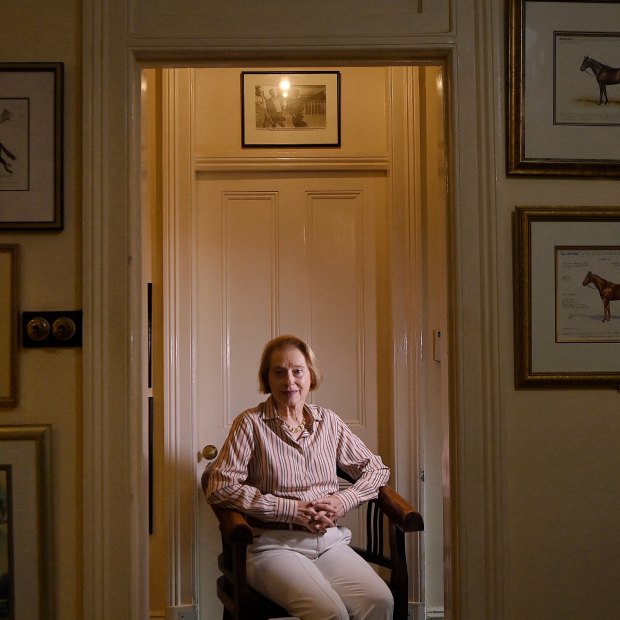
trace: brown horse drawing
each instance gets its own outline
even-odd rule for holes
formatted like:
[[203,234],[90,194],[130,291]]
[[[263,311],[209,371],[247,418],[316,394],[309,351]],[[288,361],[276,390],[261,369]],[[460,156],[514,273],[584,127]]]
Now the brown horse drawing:
[[582,72],[589,68],[593,73],[599,86],[599,106],[605,99],[604,103],[607,104],[608,100],[606,86],[620,83],[620,68],[615,68],[604,64],[594,59],[585,56],[580,69]]
[[603,301],[604,316],[603,316],[602,322],[610,321],[611,317],[610,306],[610,301],[620,300],[620,284],[616,284],[606,280],[600,276],[596,275],[589,271],[583,282],[583,286],[586,286],[591,283],[598,289],[600,296]]

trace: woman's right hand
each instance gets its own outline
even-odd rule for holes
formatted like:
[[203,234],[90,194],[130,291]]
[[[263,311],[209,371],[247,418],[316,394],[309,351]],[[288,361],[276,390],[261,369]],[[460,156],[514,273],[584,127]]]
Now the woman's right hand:
[[297,501],[296,512],[293,522],[304,527],[313,533],[324,533],[328,528],[337,526],[327,515],[327,512],[323,510],[318,510],[309,502]]

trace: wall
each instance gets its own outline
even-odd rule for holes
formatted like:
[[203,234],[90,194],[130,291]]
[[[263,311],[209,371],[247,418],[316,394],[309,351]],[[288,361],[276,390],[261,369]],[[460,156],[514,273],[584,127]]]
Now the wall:
[[[298,155],[303,157],[304,153],[313,157],[351,157],[369,155],[387,156],[387,140],[384,68],[337,67],[313,67],[314,71],[342,71],[341,132],[341,148],[313,148],[308,151],[301,149]],[[195,100],[201,102],[204,107],[197,116],[196,151],[203,157],[274,157],[290,155],[291,149],[250,149],[241,147],[241,115],[239,71],[222,68],[196,72],[196,85]],[[266,69],[252,67],[251,71],[265,71]],[[214,83],[218,84],[217,89],[212,88]],[[299,70],[309,71],[308,67]]]
[[142,99],[141,103],[142,139],[142,187],[144,244],[142,249],[144,282],[150,283],[152,288],[151,311],[151,352],[152,360],[150,389],[145,390],[152,403],[152,427],[154,452],[152,456],[152,504],[149,528],[149,598],[150,618],[164,618],[169,594],[166,577],[170,561],[168,543],[169,525],[167,521],[168,513],[166,505],[166,475],[164,454],[165,434],[163,379],[164,366],[163,338],[158,336],[163,330],[162,275],[163,220],[162,211],[162,94],[162,70],[148,69],[142,73]]
[[[578,620],[615,618],[620,607],[620,592],[609,577],[617,573],[620,554],[620,532],[617,524],[620,511],[620,495],[617,491],[617,473],[620,469],[620,394],[616,389],[580,390],[514,390],[513,374],[512,214],[516,205],[543,206],[619,206],[619,180],[551,179],[542,178],[509,179],[504,175],[505,99],[498,95],[494,107],[494,128],[496,177],[495,190],[496,226],[494,243],[497,250],[497,289],[490,293],[490,300],[498,309],[497,359],[499,380],[498,418],[501,494],[497,499],[502,515],[503,537],[500,541],[505,587],[505,618],[559,619],[569,617]],[[494,41],[495,56],[499,59],[493,73],[501,79],[505,74],[504,38],[497,35]],[[620,317],[620,303],[616,303],[612,313]],[[497,21],[496,32],[500,34],[502,21]],[[620,146],[616,156],[620,161]]]
[[[422,392],[421,430],[424,474],[424,512],[425,525],[424,542],[425,568],[424,598],[426,613],[435,613],[438,618],[443,617],[444,605],[443,551],[444,543],[443,491],[442,476],[450,457],[445,453],[446,423],[448,416],[448,385],[449,359],[447,347],[447,248],[446,221],[448,197],[446,191],[446,146],[444,128],[444,73],[440,67],[429,66],[420,70],[421,88],[421,118],[420,125],[422,149],[422,211],[420,218],[419,251],[424,265],[422,289],[424,293],[421,305],[424,322],[421,329],[423,339],[420,388]],[[439,344],[434,340],[437,330],[441,333]],[[415,248],[416,239],[411,241]]]
[[[81,3],[75,0],[60,0],[54,3],[42,3],[34,0],[16,3],[3,3],[0,24],[1,62],[37,62],[60,61],[65,63],[64,146],[65,229],[61,232],[24,232],[0,231],[0,243],[15,243],[21,247],[20,310],[66,310],[81,309],[82,280],[81,251]],[[76,349],[20,349],[18,353],[19,373],[19,404],[14,409],[0,409],[0,424],[52,424],[52,456],[51,489],[52,505],[53,595],[56,619],[60,620],[81,618],[82,569],[81,564],[81,526],[82,390],[81,351]]]

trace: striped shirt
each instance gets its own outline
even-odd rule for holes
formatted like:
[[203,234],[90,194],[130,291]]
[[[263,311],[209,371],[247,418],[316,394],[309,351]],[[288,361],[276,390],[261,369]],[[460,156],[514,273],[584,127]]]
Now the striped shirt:
[[[278,417],[271,396],[267,401],[243,412],[235,419],[220,453],[213,464],[206,493],[208,502],[239,510],[263,521],[278,522],[292,522],[295,515],[297,501],[311,501],[329,495],[336,495],[342,500],[346,512],[377,496],[378,489],[387,483],[390,473],[379,456],[373,454],[364,444],[333,411],[314,405],[304,404],[306,419],[311,421],[297,440],[293,440],[285,431]],[[356,480],[350,487],[340,490],[336,470],[338,466]]]

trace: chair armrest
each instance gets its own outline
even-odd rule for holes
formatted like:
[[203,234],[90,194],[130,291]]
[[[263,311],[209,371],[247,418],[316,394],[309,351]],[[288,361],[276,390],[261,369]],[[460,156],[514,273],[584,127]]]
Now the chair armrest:
[[[234,543],[248,545],[253,541],[253,532],[251,528],[248,524],[245,517],[242,513],[231,509],[227,509],[213,504],[211,507],[219,522],[219,528],[224,541],[229,544]],[[201,485],[203,493],[206,493],[212,462],[207,464],[201,476]]]
[[379,491],[377,500],[380,507],[391,522],[404,532],[422,531],[424,527],[423,519],[419,512],[412,506],[399,494],[391,486],[383,486]]
[[[404,532],[423,531],[424,525],[422,516],[399,494],[391,486],[387,485],[380,488],[378,494],[377,501],[380,507],[391,522]],[[338,467],[337,476],[351,483],[356,481],[347,473]]]
[[248,545],[252,543],[253,539],[253,531],[243,514],[235,510],[222,508],[217,506],[211,506],[219,521],[219,527],[223,540],[229,544],[239,544]]

